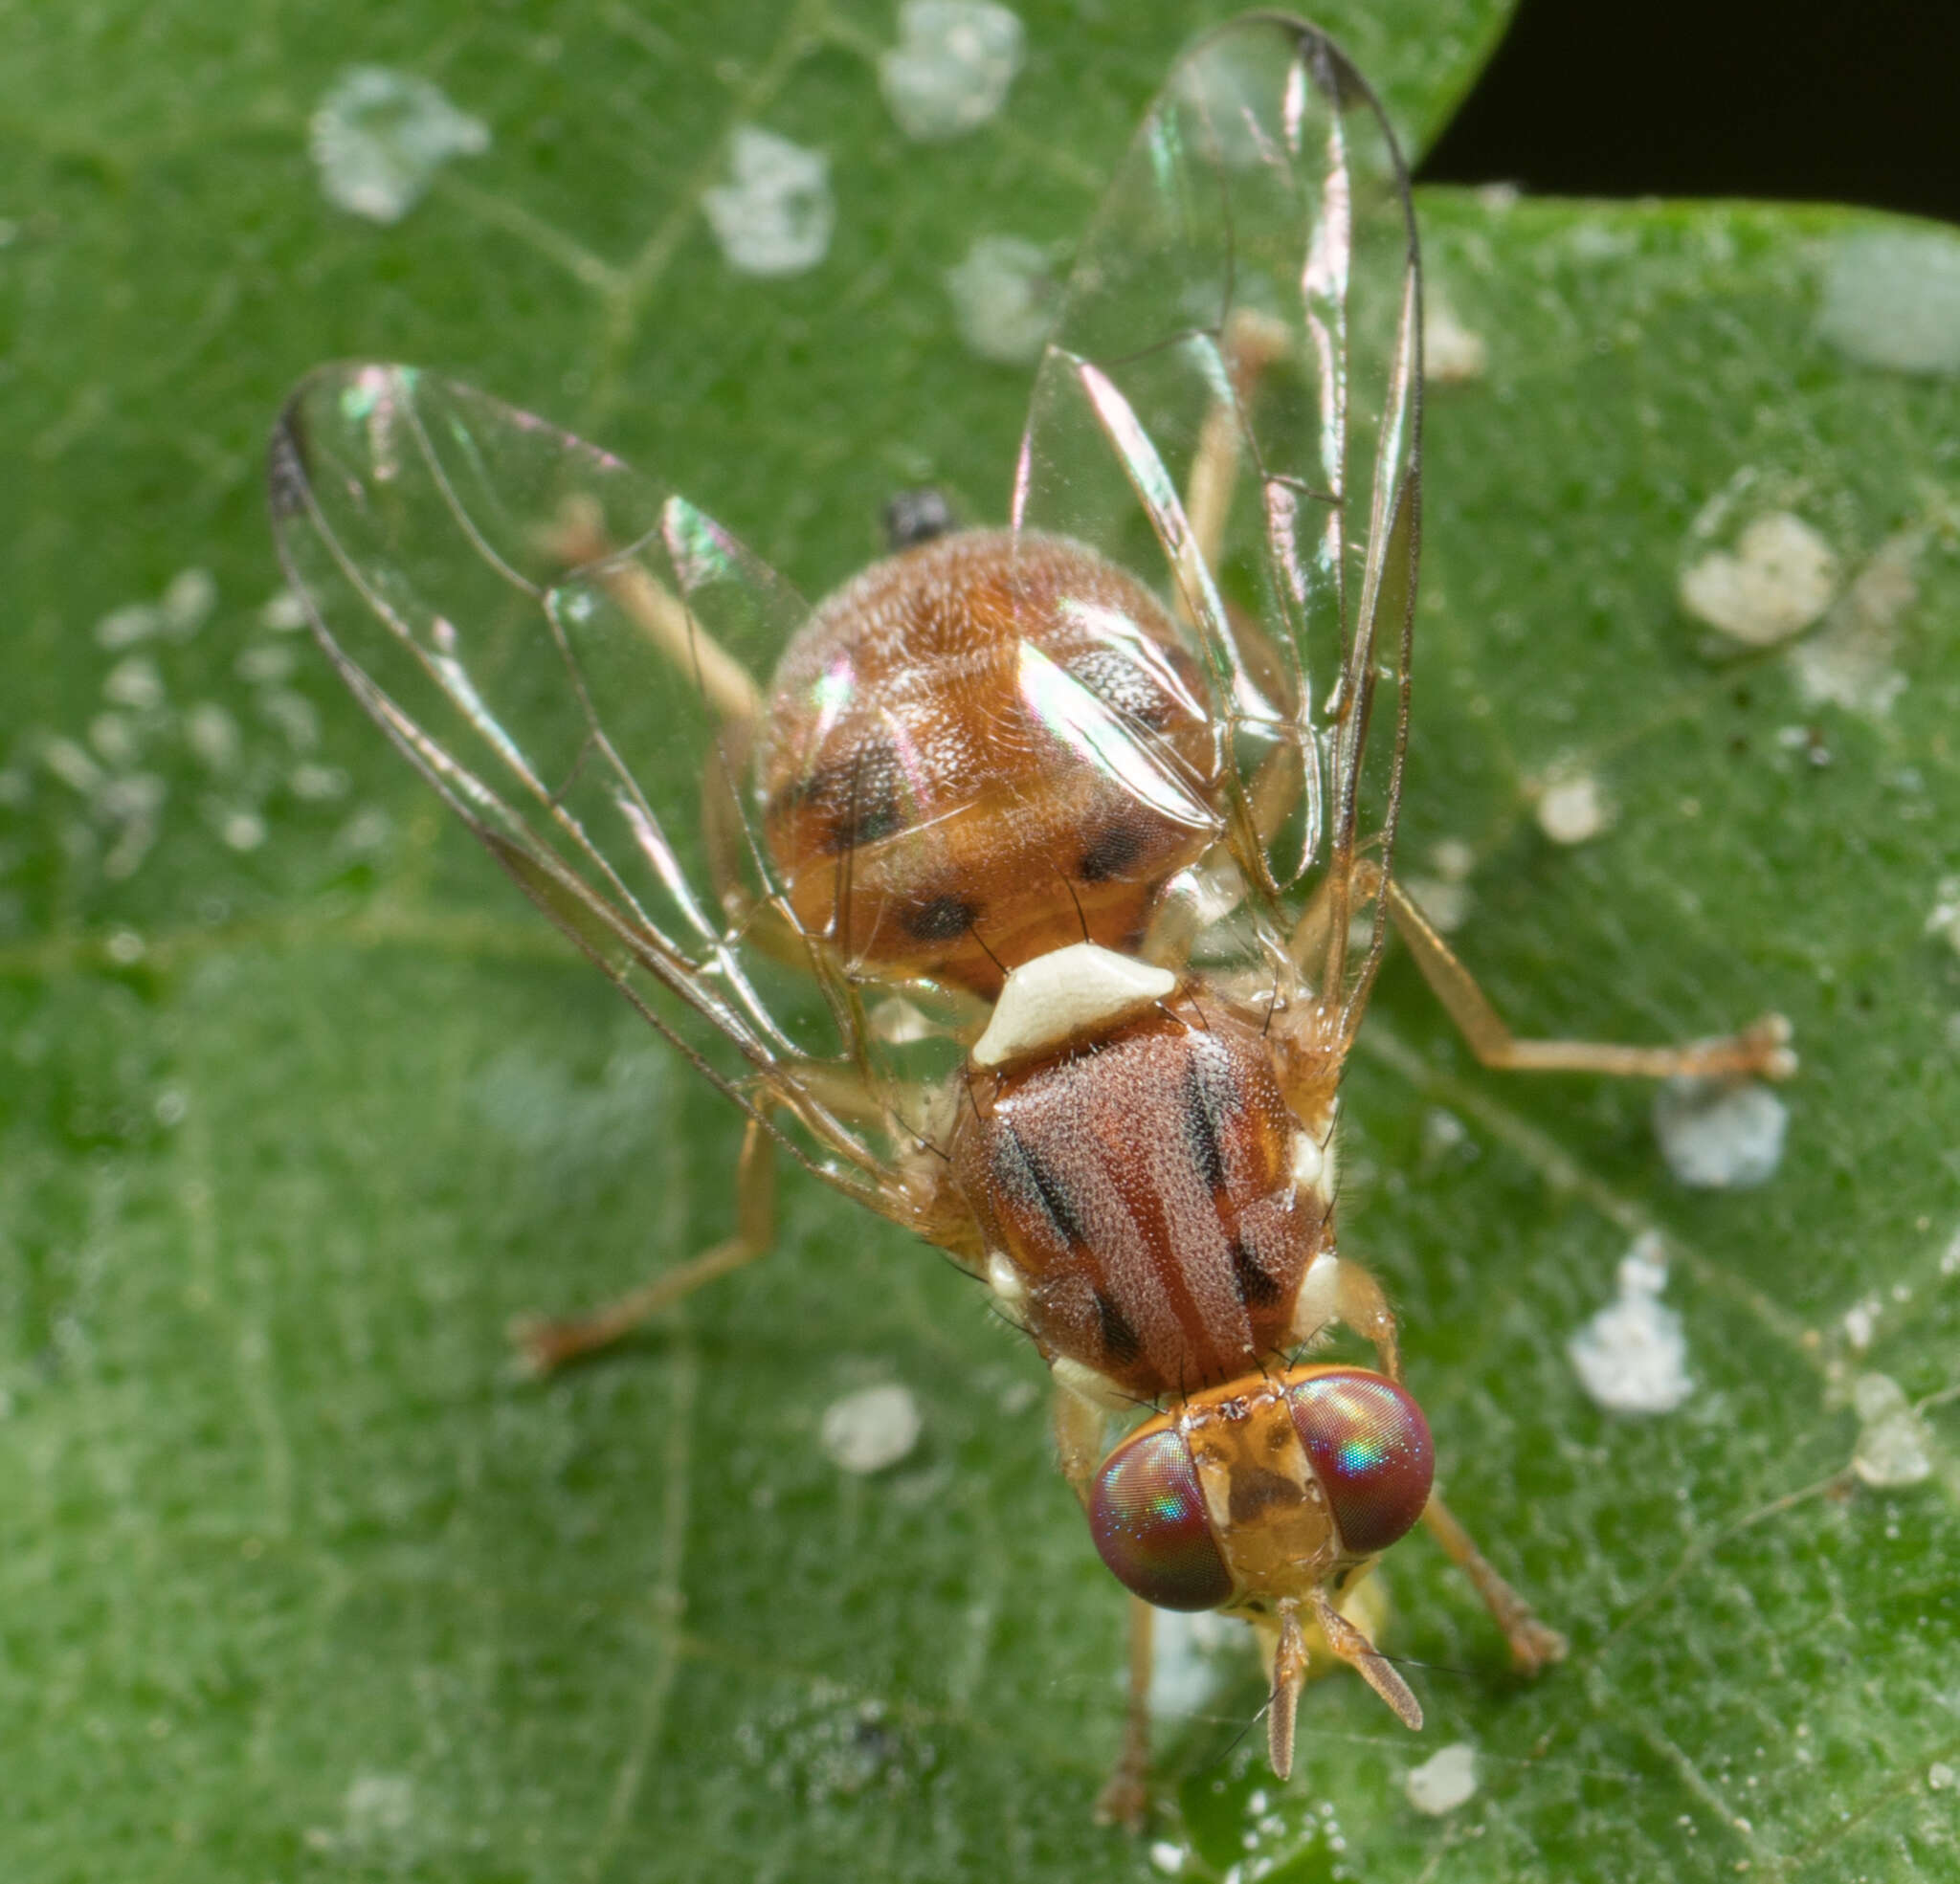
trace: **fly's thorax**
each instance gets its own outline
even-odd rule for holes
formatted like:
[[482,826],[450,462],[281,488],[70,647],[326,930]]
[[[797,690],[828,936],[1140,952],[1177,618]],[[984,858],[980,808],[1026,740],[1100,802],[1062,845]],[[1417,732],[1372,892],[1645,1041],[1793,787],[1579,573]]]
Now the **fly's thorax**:
[[769,688],[756,752],[755,782],[763,837],[803,927],[829,940],[855,968],[892,978],[935,978],[991,997],[1008,968],[1084,935],[1110,947],[1129,947],[1143,935],[1164,884],[1216,841],[1222,759],[1203,672],[1148,589],[1084,546],[1038,534],[968,531],[933,540],[877,564],[817,608],[786,651]]
[[1308,1144],[1275,1073],[1272,1044],[1258,1022],[1194,982],[1154,997],[1156,970],[1080,946],[1066,951],[1085,979],[1073,997],[1050,988],[1023,1005],[1021,983],[1040,976],[1043,964],[1017,970],[994,1014],[999,1036],[964,1068],[949,1153],[953,1177],[987,1248],[985,1274],[1003,1311],[1030,1333],[1054,1366],[1130,1399],[1163,1399],[1244,1376],[1285,1346],[1300,1279],[1332,1237],[1324,1150]]
[[1432,1487],[1433,1452],[1427,1424],[1407,1390],[1381,1374],[1350,1366],[1308,1366],[1248,1378],[1194,1394],[1139,1426],[1114,1448],[1091,1485],[1087,1515],[1099,1552],[1120,1582],[1161,1607],[1228,1607],[1246,1614],[1268,1614],[1325,1586],[1337,1592],[1419,1518]]

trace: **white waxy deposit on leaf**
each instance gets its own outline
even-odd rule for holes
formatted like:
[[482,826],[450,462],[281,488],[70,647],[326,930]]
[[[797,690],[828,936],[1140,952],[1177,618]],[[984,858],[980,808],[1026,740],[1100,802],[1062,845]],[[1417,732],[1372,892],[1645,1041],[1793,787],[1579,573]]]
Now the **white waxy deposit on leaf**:
[[1949,374],[1960,371],[1960,237],[1949,232],[1929,230],[1854,231],[1838,237],[1831,246],[1824,266],[1817,329],[1824,339],[1860,364],[1917,373]]
[[295,796],[305,802],[328,802],[345,796],[349,783],[347,776],[341,768],[309,764],[297,765],[288,776],[287,784]]
[[297,751],[310,751],[319,741],[319,712],[304,696],[284,688],[271,687],[259,694],[256,703],[261,717],[282,734],[288,746]]
[[89,744],[110,766],[120,769],[133,765],[139,754],[140,742],[136,729],[130,719],[122,714],[102,713],[91,720],[88,730]]
[[1244,1651],[1244,1637],[1231,1619],[1214,1612],[1166,1611],[1153,1617],[1153,1651],[1148,1703],[1152,1716],[1167,1719],[1184,1719],[1199,1715],[1216,1690],[1225,1671],[1240,1672],[1234,1666]]
[[242,853],[257,850],[265,841],[268,833],[264,819],[255,810],[246,806],[220,811],[217,821],[220,838],[229,848]]
[[1060,293],[1048,250],[1020,237],[996,235],[976,237],[960,263],[945,272],[943,280],[953,303],[956,321],[964,343],[981,358],[1005,364],[1025,364],[1038,356],[1055,322]]
[[1861,1426],[1852,1460],[1853,1472],[1867,1485],[1883,1488],[1902,1487],[1920,1483],[1932,1474],[1929,1434],[1896,1382],[1882,1373],[1869,1373],[1860,1376],[1853,1388],[1853,1405]]
[[1942,939],[1956,951],[1960,953],[1960,876],[1942,877],[1937,887],[1935,901],[1925,921],[1924,931],[1927,936]]
[[1472,1797],[1478,1788],[1475,1749],[1467,1743],[1458,1742],[1446,1746],[1405,1775],[1404,1789],[1413,1806],[1426,1815],[1438,1816],[1454,1810]]
[[335,1854],[349,1865],[391,1871],[421,1867],[413,1862],[421,1856],[426,1817],[413,1782],[407,1774],[365,1773],[357,1775],[346,1788],[342,1801],[343,1822],[338,1829],[322,1829],[305,1834],[308,1845]]
[[308,618],[304,605],[299,595],[290,589],[278,590],[262,604],[256,619],[261,627],[277,632],[291,632],[305,628]]
[[112,668],[102,681],[102,692],[105,698],[115,704],[138,711],[147,711],[162,707],[166,698],[165,683],[157,664],[146,655],[129,655]]
[[1613,814],[1596,778],[1587,772],[1556,776],[1547,782],[1539,794],[1536,807],[1537,821],[1548,839],[1563,845],[1573,845],[1592,839],[1608,828]]
[[1484,337],[1462,324],[1448,302],[1434,293],[1426,294],[1423,334],[1423,363],[1425,382],[1436,384],[1459,383],[1481,378],[1487,369],[1488,350]]
[[281,642],[251,644],[241,651],[234,663],[234,670],[240,678],[256,686],[275,684],[289,677],[298,664],[298,653],[290,643]]
[[1918,599],[1917,563],[1924,543],[1921,532],[1905,530],[1883,542],[1830,610],[1820,632],[1800,641],[1791,652],[1790,662],[1807,704],[1835,704],[1873,719],[1883,718],[1907,683],[1895,662],[1899,638],[1896,624]]
[[1025,37],[1020,18],[1009,9],[981,0],[905,0],[899,13],[900,43],[881,56],[879,67],[880,85],[894,119],[907,137],[923,142],[945,141],[969,132],[999,113],[1022,60]]
[[739,273],[765,277],[797,275],[816,266],[827,253],[835,224],[835,204],[830,188],[827,157],[754,125],[737,127],[729,143],[729,180],[703,193],[703,208],[725,261]]
[[858,1390],[832,1403],[821,1415],[820,1437],[825,1453],[843,1471],[861,1475],[872,1474],[901,1461],[914,1449],[923,1427],[915,1397],[901,1384],[887,1384]]
[[1593,1316],[1568,1342],[1568,1353],[1590,1398],[1612,1411],[1653,1414],[1675,1410],[1692,1391],[1693,1383],[1685,1368],[1686,1343],[1680,1315],[1659,1300],[1667,1276],[1664,1244],[1658,1234],[1649,1231],[1637,1239],[1617,1270],[1618,1299]]
[[1476,853],[1468,844],[1457,839],[1442,839],[1432,846],[1428,854],[1430,872],[1417,871],[1403,878],[1403,886],[1438,931],[1446,936],[1459,930],[1468,920],[1473,900],[1469,880],[1476,868]]
[[1399,878],[1402,887],[1419,907],[1438,933],[1445,935],[1455,934],[1463,928],[1469,920],[1473,898],[1470,889],[1465,883],[1418,874]]
[[1720,1189],[1750,1188],[1768,1182],[1779,1165],[1788,1123],[1788,1108],[1776,1095],[1758,1082],[1679,1076],[1665,1081],[1655,1094],[1652,1109],[1653,1126],[1664,1159],[1677,1181],[1692,1188]]
[[104,780],[101,769],[84,748],[73,741],[58,735],[50,735],[40,743],[39,755],[43,764],[51,773],[77,792],[87,795],[99,789]]
[[454,106],[438,87],[425,78],[381,67],[361,66],[346,70],[323,99],[310,119],[310,149],[323,194],[336,206],[382,225],[399,222],[421,198],[443,165],[455,157],[479,155],[490,147],[488,126]]
[[192,633],[208,620],[216,606],[218,595],[215,580],[207,569],[193,566],[180,571],[168,584],[160,602],[165,625],[174,635],[185,636]]
[[193,754],[208,769],[219,772],[228,771],[237,763],[241,748],[241,737],[237,721],[225,706],[215,701],[204,700],[195,703],[185,711],[182,720],[185,741]]
[[117,651],[132,646],[159,632],[164,623],[163,612],[150,604],[133,604],[113,610],[97,623],[94,633],[97,644],[104,650]]
[[1748,646],[1770,646],[1789,638],[1820,617],[1836,593],[1838,559],[1821,536],[1794,514],[1780,510],[1755,519],[1742,532],[1733,550],[1709,552],[1683,571],[1678,587],[1682,604],[1691,614]]

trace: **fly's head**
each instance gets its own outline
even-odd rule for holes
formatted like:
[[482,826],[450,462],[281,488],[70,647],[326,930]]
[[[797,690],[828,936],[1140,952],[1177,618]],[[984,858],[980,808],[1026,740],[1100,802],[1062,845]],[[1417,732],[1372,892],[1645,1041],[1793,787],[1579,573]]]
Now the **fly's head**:
[[1294,1711],[1307,1667],[1307,1626],[1317,1624],[1330,1651],[1355,1667],[1409,1727],[1420,1726],[1421,1710],[1404,1681],[1336,1606],[1387,1548],[1414,1525],[1428,1501],[1434,1472],[1433,1445],[1425,1418],[1406,1389],[1383,1375],[1352,1366],[1307,1365],[1202,1390],[1135,1429],[1108,1454],[1092,1486],[1087,1511],[1097,1548],[1113,1574],[1132,1592],[1160,1608],[1225,1610],[1252,1621],[1267,1652],[1273,1684],[1268,1738],[1275,1769],[1282,1778],[1290,1767]]

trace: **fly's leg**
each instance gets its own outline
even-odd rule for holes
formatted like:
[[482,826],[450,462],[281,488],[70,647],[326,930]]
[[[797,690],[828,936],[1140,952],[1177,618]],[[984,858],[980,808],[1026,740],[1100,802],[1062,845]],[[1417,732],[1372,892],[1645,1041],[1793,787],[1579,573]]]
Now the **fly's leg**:
[[[1133,1594],[1128,1597],[1128,1688],[1124,1733],[1118,1760],[1098,1799],[1095,1810],[1099,1823],[1119,1825],[1131,1831],[1140,1830],[1147,1811],[1150,1758],[1149,1694],[1153,1655],[1154,1613],[1148,1604]],[[1108,1410],[1093,1397],[1057,1380],[1050,1413],[1059,1467],[1079,1500],[1087,1508],[1097,1472],[1107,1452]]]
[[1524,1673],[1534,1674],[1549,1664],[1563,1660],[1569,1651],[1566,1637],[1541,1621],[1526,1601],[1489,1564],[1459,1521],[1433,1491],[1421,1518],[1451,1560],[1466,1575],[1505,1635],[1515,1666]]
[[1118,1825],[1132,1832],[1142,1830],[1149,1805],[1150,1730],[1149,1696],[1153,1663],[1154,1611],[1140,1596],[1128,1595],[1127,1698],[1122,1747],[1114,1769],[1098,1797],[1094,1812],[1099,1823]]
[[1082,1506],[1087,1509],[1096,1474],[1109,1450],[1106,1441],[1109,1412],[1100,1401],[1056,1379],[1050,1417],[1059,1469]]
[[[754,722],[761,707],[761,692],[749,672],[702,630],[683,602],[635,559],[616,562],[596,571],[598,583],[663,654],[684,673],[693,675],[702,695],[727,723],[744,724]],[[563,504],[549,531],[549,550],[569,569],[590,564],[606,564],[617,547],[606,534],[601,510],[593,499],[575,498]]]
[[[1429,985],[1481,1063],[1499,1070],[1582,1072],[1623,1076],[1789,1077],[1796,1068],[1788,1021],[1771,1013],[1733,1035],[1675,1047],[1645,1048],[1596,1042],[1518,1039],[1412,898],[1391,877],[1385,888],[1389,914]],[[1531,1673],[1566,1656],[1566,1639],[1539,1619],[1527,1602],[1495,1570],[1438,1496],[1432,1495],[1422,1518],[1451,1559],[1465,1573],[1504,1633],[1516,1667]]]
[[1635,1077],[1666,1077],[1682,1075],[1721,1078],[1756,1075],[1779,1080],[1796,1071],[1796,1056],[1788,1045],[1792,1031],[1785,1017],[1771,1013],[1735,1034],[1674,1047],[1640,1048],[1611,1043],[1517,1039],[1464,965],[1406,892],[1392,877],[1387,886],[1389,913],[1427,982],[1481,1063],[1500,1070],[1581,1072]]
[[[1291,350],[1295,340],[1284,322],[1242,307],[1229,317],[1220,340],[1232,396],[1214,400],[1201,424],[1183,496],[1189,533],[1178,551],[1180,613],[1182,593],[1196,592],[1220,567],[1232,507],[1240,479],[1244,451],[1244,418],[1262,377]],[[1251,773],[1242,798],[1232,801],[1233,830],[1227,841],[1249,881],[1265,879],[1264,852],[1301,797],[1305,772],[1299,747],[1281,739]],[[1291,672],[1262,624],[1228,602],[1226,606],[1236,661],[1242,663],[1258,691],[1277,701],[1286,699],[1292,687]],[[1150,960],[1181,961],[1189,949],[1192,913],[1169,902],[1160,909],[1160,932],[1150,938]],[[1217,921],[1224,912],[1214,909],[1208,920]]]
[[1242,308],[1229,318],[1221,340],[1235,396],[1234,401],[1215,400],[1203,421],[1185,493],[1185,511],[1192,529],[1192,546],[1210,569],[1216,570],[1239,471],[1242,444],[1239,412],[1248,405],[1260,376],[1286,354],[1294,342],[1285,322]]
[[615,1342],[632,1330],[704,1284],[743,1267],[768,1252],[774,1234],[773,1139],[757,1118],[747,1121],[737,1167],[738,1211],[736,1234],[689,1261],[667,1270],[615,1300],[589,1312],[566,1318],[523,1317],[512,1325],[512,1336],[528,1372],[540,1376]]
[[1402,1378],[1397,1324],[1383,1289],[1371,1274],[1355,1263],[1324,1250],[1315,1259],[1301,1281],[1288,1338],[1291,1345],[1309,1346],[1338,1324],[1346,1326],[1374,1346],[1381,1373],[1399,1383]]

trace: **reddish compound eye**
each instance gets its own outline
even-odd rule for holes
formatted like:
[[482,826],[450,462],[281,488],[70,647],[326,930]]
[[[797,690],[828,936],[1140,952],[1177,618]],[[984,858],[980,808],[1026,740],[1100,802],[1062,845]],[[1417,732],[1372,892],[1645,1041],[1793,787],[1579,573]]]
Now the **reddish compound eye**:
[[1126,1587],[1159,1608],[1199,1610],[1216,1607],[1230,1597],[1233,1584],[1212,1532],[1197,1474],[1187,1445],[1175,1430],[1166,1428],[1123,1444],[1102,1467],[1091,1495],[1089,1517],[1094,1541],[1107,1567]]
[[1358,1369],[1337,1369],[1291,1384],[1287,1390],[1295,1427],[1327,1496],[1348,1555],[1370,1556],[1398,1540],[1416,1522],[1428,1499],[1434,1476],[1433,1440],[1423,1415],[1408,1393],[1385,1377]]

